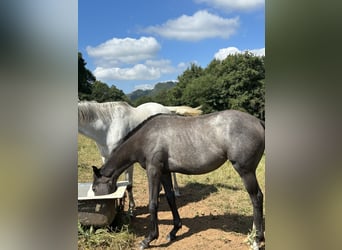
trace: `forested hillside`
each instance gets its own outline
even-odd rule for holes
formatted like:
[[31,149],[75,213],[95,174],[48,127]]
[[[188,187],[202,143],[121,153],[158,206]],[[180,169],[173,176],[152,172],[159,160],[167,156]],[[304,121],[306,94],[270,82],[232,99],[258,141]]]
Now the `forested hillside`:
[[136,90],[131,93],[127,95],[129,99],[133,102],[134,102],[139,99],[141,99],[138,101],[142,102],[144,98],[145,99],[151,98],[152,100],[153,98],[153,97],[159,94],[164,91],[169,90],[169,89],[174,87],[177,83],[174,81],[168,81],[166,82],[160,82],[156,84],[155,85],[153,89],[149,89],[145,90],[140,89]]

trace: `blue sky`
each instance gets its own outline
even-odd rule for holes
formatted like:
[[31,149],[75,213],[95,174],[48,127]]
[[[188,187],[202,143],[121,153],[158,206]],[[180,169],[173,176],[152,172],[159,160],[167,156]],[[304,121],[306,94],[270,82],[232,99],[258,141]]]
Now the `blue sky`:
[[151,88],[156,83],[175,79],[192,63],[205,67],[215,58],[222,59],[229,53],[239,53],[248,50],[258,55],[265,55],[265,21],[264,0],[184,0],[180,1],[170,0],[103,0],[99,1],[91,0],[79,0],[78,5],[78,49],[87,63],[86,67],[95,75],[97,79],[108,84],[109,86],[113,85],[127,93],[139,88]]

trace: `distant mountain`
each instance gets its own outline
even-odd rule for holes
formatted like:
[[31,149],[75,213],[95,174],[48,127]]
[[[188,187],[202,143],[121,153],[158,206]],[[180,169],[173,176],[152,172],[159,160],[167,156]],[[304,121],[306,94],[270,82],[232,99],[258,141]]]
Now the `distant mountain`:
[[149,89],[143,90],[140,89],[136,90],[129,94],[127,94],[127,97],[132,101],[134,101],[141,97],[146,96],[154,96],[163,91],[169,89],[173,88],[178,83],[174,81],[168,81],[166,82],[160,82],[155,85],[153,89]]

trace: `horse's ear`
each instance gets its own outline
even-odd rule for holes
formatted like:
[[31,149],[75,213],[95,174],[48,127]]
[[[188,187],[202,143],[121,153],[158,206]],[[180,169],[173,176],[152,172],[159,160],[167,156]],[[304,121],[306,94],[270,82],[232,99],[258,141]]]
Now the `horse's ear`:
[[92,166],[93,170],[94,173],[96,177],[100,177],[101,176],[100,172],[100,168],[99,170],[96,166]]

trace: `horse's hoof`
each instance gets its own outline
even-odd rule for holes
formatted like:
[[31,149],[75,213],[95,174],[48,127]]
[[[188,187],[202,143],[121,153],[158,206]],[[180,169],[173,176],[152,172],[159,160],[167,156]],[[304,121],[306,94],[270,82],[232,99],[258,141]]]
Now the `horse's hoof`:
[[258,250],[265,249],[265,242],[263,241],[260,242],[256,240],[255,240],[250,244],[250,248],[253,250]]
[[171,242],[175,240],[176,238],[176,236],[171,234],[168,234],[167,237],[168,242]]
[[255,242],[257,241],[254,241],[251,246],[252,250],[259,250],[259,247],[257,243]]
[[147,245],[143,240],[140,244],[140,245],[139,249],[141,250],[145,250],[144,249],[149,247],[148,243]]
[[135,216],[134,211],[130,209],[128,210],[128,214],[130,218],[134,218]]
[[257,242],[259,249],[265,249],[265,241],[260,241],[262,242]]

